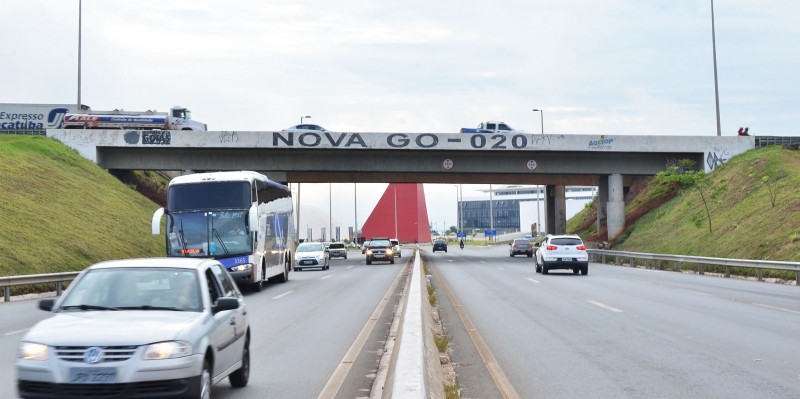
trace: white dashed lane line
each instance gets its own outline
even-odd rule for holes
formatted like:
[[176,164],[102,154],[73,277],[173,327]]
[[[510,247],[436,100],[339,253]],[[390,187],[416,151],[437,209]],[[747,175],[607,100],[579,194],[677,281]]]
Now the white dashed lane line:
[[331,274],[327,275],[323,277],[319,278],[322,279],[327,279],[333,277],[333,275],[329,275]]
[[779,307],[764,304],[754,303],[754,305],[765,308],[775,310],[791,313],[796,315],[800,315],[800,311]]
[[285,292],[272,298],[273,299],[279,299],[294,292],[295,291],[289,291]]
[[613,307],[596,301],[591,300],[587,300],[587,302],[592,304],[594,305],[610,311],[619,313],[620,312],[624,312],[621,310]]
[[538,283],[537,284],[541,282],[539,281],[529,277],[527,278],[526,279],[534,283]]
[[12,331],[5,333],[4,332],[4,336],[8,336],[15,335],[21,333],[22,333],[28,330],[27,328],[25,329],[23,329]]

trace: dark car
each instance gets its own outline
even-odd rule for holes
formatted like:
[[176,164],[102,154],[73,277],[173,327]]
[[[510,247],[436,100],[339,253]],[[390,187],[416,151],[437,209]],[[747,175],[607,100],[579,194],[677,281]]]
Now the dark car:
[[516,255],[525,255],[528,257],[532,257],[534,252],[533,245],[529,239],[514,239],[512,243],[510,243],[510,257],[514,257]]
[[395,259],[393,252],[393,246],[389,239],[372,239],[369,243],[366,250],[366,264],[369,265],[376,261],[387,261],[394,265]]
[[433,252],[440,251],[448,252],[447,251],[447,242],[443,239],[438,239],[434,241],[433,246]]
[[329,257],[332,258],[342,258],[347,259],[347,249],[343,243],[339,242],[330,243],[328,247]]

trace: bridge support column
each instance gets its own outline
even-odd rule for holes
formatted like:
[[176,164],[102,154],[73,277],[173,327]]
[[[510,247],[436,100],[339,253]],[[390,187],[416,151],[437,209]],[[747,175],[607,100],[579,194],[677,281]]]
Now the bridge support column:
[[547,185],[545,189],[545,209],[546,217],[545,217],[547,226],[546,233],[551,234],[566,234],[566,204],[565,185]]
[[613,174],[608,176],[608,202],[606,203],[608,240],[612,240],[622,233],[625,227],[624,200],[624,191],[622,174]]
[[598,233],[602,231],[607,219],[608,186],[608,176],[600,176],[598,184],[598,196],[596,204],[597,208],[597,215],[596,230]]

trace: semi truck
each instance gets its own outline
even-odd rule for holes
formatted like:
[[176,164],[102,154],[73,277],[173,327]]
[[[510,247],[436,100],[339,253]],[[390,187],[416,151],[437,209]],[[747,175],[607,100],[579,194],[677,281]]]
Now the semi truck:
[[89,106],[81,105],[80,108],[75,104],[37,104],[15,103],[0,103],[0,131],[19,130],[31,130],[62,129],[64,116],[68,113],[89,110]]
[[169,112],[159,112],[151,110],[140,112],[122,111],[124,110],[102,111],[83,110],[79,112],[67,113],[64,117],[63,128],[68,129],[124,129],[147,130],[184,130],[203,131],[207,130],[207,125],[191,119],[191,112],[186,108],[174,105]]

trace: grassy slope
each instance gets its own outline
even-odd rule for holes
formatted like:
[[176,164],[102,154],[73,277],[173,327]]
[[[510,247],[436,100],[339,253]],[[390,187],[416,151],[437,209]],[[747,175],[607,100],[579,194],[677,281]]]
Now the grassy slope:
[[[696,188],[688,188],[680,191],[677,196],[654,210],[649,212],[627,228],[620,240],[615,241],[614,249],[632,251],[737,258],[800,261],[800,189],[800,152],[781,149],[779,145],[750,151],[730,159],[726,164],[707,176],[708,187],[702,190],[709,204],[713,231],[709,232],[708,223],[700,194]],[[663,193],[665,188],[652,184],[626,206],[626,215],[642,205],[642,198],[657,198],[656,192]],[[761,183],[764,176],[769,176],[768,182],[771,186],[776,198],[774,208],[771,203],[769,185]]]
[[0,247],[2,251],[0,258],[0,276],[81,270],[92,263],[107,259],[156,256],[164,256],[163,239],[150,234],[151,214],[158,206],[75,152],[54,140],[39,136],[0,136]]

